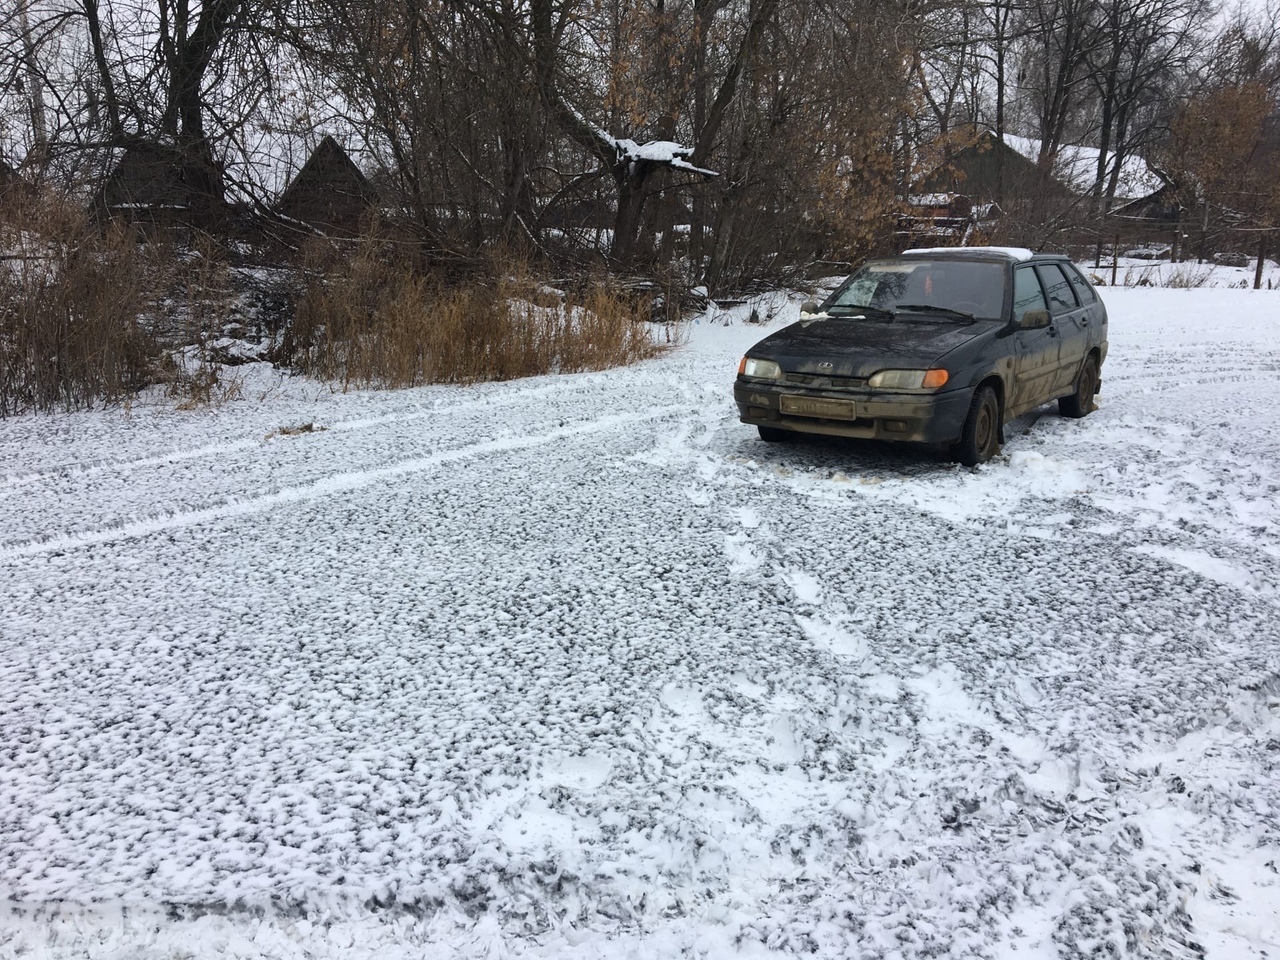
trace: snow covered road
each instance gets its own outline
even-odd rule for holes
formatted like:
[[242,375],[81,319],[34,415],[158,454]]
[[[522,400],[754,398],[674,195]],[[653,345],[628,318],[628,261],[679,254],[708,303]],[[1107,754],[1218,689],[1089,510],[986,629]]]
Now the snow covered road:
[[799,954],[834,957],[1276,956],[1280,943],[1280,461],[1280,298],[1264,291],[1104,290],[1113,321],[1100,410],[1085,420],[1021,421],[996,461],[969,471],[928,452],[837,441],[771,446],[736,421],[729,390],[736,359],[762,330],[701,322],[679,351],[629,370],[474,387],[341,395],[312,386],[245,383],[245,401],[188,414],[155,407],[0,422],[0,957],[652,957]]

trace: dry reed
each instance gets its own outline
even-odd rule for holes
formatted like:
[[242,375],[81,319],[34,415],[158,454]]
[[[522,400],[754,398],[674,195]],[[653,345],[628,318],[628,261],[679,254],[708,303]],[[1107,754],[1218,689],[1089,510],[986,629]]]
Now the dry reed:
[[601,369],[632,363],[655,354],[661,347],[651,335],[646,303],[610,290],[603,282],[590,283],[578,294],[551,296],[525,273],[504,272],[504,280],[449,288],[438,287],[397,262],[380,258],[375,248],[334,272],[311,274],[285,345],[285,358],[303,372],[348,386],[397,388],[433,383],[464,383]]
[[122,230],[98,231],[85,218],[56,205],[32,206],[21,219],[10,216],[0,228],[0,383],[0,417],[28,410],[76,409],[124,399],[148,382],[158,348],[154,338],[139,320],[145,306],[147,264],[132,237]]

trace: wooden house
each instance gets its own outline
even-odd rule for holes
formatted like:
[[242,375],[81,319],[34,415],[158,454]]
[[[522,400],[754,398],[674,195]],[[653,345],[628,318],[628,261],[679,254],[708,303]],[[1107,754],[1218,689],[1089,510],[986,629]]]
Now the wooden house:
[[359,233],[362,219],[376,203],[376,190],[334,138],[326,135],[281,195],[274,211],[282,217],[306,223],[321,231],[352,235]]
[[135,141],[125,148],[119,161],[107,176],[92,198],[90,208],[92,215],[98,220],[117,219],[140,226],[147,231],[193,226],[208,228],[225,210],[221,172],[191,160],[173,145],[155,141]]
[[1021,201],[1063,201],[1071,197],[1070,189],[989,130],[983,130],[973,141],[950,152],[934,170],[922,179],[916,190],[920,195],[955,194],[967,196],[975,203],[997,202],[1006,208]]
[[6,162],[3,158],[0,158],[0,202],[12,203],[32,198],[36,192],[35,188],[19,174],[17,170]]

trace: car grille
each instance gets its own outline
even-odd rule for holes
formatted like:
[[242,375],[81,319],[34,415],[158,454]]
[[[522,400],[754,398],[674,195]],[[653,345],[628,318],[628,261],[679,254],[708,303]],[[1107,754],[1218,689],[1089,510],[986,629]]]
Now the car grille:
[[812,375],[787,372],[784,376],[784,382],[790,385],[819,389],[855,390],[866,390],[866,380],[858,378]]

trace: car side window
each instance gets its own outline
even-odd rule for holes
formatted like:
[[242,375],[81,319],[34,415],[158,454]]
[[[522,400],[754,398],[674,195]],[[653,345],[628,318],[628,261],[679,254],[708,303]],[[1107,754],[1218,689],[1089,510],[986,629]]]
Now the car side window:
[[1020,323],[1027,312],[1035,310],[1048,310],[1044,294],[1035,272],[1031,267],[1020,267],[1015,270],[1014,285],[1014,320]]
[[1097,295],[1087,280],[1074,265],[1067,264],[1064,269],[1078,298],[1082,304],[1096,303]]
[[1066,276],[1060,266],[1054,263],[1040,264],[1039,269],[1048,296],[1051,312],[1056,314],[1076,309],[1079,304]]

